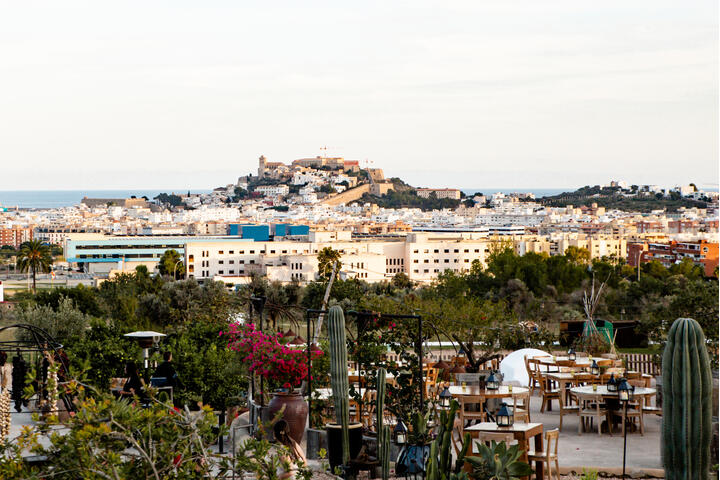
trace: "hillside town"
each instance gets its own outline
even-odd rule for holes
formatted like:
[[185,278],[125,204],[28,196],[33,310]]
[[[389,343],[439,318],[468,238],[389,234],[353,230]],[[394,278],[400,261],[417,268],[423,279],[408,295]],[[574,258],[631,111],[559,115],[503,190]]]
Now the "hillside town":
[[[454,188],[416,188],[385,179],[382,168],[360,168],[360,162],[336,157],[303,158],[290,163],[270,162],[263,156],[259,157],[257,175],[250,174],[205,194],[163,194],[155,198],[83,198],[76,206],[54,209],[4,208],[0,215],[0,246],[17,249],[24,242],[34,239],[63,248],[64,261],[56,264],[69,271],[81,272],[96,281],[143,266],[156,273],[164,251],[173,249],[181,256],[185,278],[220,281],[231,287],[248,283],[253,274],[265,275],[270,281],[307,283],[318,278],[318,253],[327,247],[342,252],[342,276],[373,282],[386,281],[401,273],[417,283],[430,283],[443,271],[467,272],[476,260],[483,266],[494,244],[509,241],[517,254],[564,255],[570,246],[589,251],[589,261],[602,258],[632,266],[657,260],[667,267],[688,258],[702,269],[707,277],[718,276],[718,193],[700,191],[693,185],[663,189],[656,185],[630,185],[616,180],[598,189],[611,189],[620,195],[659,198],[672,196],[705,202],[704,206],[680,207],[672,212],[660,208],[645,213],[588,205],[548,206],[531,193],[479,193],[469,196]],[[400,184],[415,197],[456,200],[455,208],[432,209],[412,208],[388,208],[360,201],[367,192],[381,198]],[[7,275],[11,272],[13,258],[5,257]]]

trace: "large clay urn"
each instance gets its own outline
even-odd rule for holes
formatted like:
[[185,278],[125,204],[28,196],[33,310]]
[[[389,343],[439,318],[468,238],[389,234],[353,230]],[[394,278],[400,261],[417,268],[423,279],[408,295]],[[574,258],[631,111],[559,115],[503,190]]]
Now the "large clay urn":
[[301,443],[307,420],[309,410],[307,403],[299,393],[292,393],[276,392],[268,405],[268,410],[269,418],[273,419],[278,412],[285,406],[282,417],[288,424],[290,431],[290,436],[299,444]]

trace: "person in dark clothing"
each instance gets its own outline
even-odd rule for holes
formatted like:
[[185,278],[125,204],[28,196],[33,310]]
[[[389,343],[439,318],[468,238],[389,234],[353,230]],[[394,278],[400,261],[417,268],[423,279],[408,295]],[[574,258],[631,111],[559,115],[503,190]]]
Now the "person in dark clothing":
[[130,361],[126,365],[125,373],[129,379],[125,383],[122,390],[119,393],[121,397],[131,397],[135,395],[142,398],[144,394],[143,382],[139,375],[137,366],[135,362]]
[[23,399],[24,394],[25,382],[27,371],[27,364],[23,358],[19,349],[18,348],[16,354],[12,360],[13,369],[12,372],[12,393],[11,397],[14,402],[16,411],[21,413],[23,405],[27,405],[27,400]]
[[153,378],[164,378],[167,380],[161,385],[155,385],[158,386],[169,386],[176,387],[178,382],[177,381],[177,374],[173,364],[172,363],[172,353],[169,351],[165,351],[163,355],[164,360],[156,369],[153,375]]

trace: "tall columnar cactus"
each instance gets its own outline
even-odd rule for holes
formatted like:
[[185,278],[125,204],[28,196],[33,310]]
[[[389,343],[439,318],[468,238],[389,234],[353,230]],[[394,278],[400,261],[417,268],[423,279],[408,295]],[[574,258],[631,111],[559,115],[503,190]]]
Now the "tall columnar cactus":
[[454,466],[453,465],[451,447],[452,437],[455,420],[459,405],[457,401],[453,400],[449,410],[440,412],[439,432],[432,444],[428,461],[427,472],[427,480],[463,480],[468,478],[466,473],[460,471],[463,465],[465,457],[471,444],[470,434],[466,433],[463,438],[463,443]]
[[390,469],[390,442],[391,434],[389,425],[384,425],[380,431],[378,441],[378,454],[381,468],[382,480],[388,480]]
[[[378,444],[377,452],[379,461],[382,468],[383,476],[383,480],[387,480],[389,474],[389,445],[390,441],[389,428],[384,426],[384,404],[386,388],[386,369],[381,367],[377,370],[376,387],[377,391],[376,406],[376,428]],[[385,436],[385,428],[389,432]]]
[[332,395],[335,407],[336,423],[342,426],[342,433],[343,465],[347,464],[349,460],[349,387],[347,367],[347,350],[344,315],[341,306],[332,306],[328,313],[328,325]]
[[663,412],[662,447],[666,480],[699,480],[708,478],[710,454],[712,405],[712,385],[711,368],[704,335],[701,327],[695,320],[687,318],[677,318],[670,328],[662,360]]

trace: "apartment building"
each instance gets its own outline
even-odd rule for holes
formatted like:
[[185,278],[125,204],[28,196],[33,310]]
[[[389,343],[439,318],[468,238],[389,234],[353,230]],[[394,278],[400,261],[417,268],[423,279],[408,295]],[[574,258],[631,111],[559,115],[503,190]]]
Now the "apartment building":
[[461,198],[461,194],[460,190],[456,189],[444,188],[417,188],[417,194],[419,197],[428,198],[433,194],[439,199],[446,198],[458,200]]
[[0,246],[9,245],[17,249],[23,243],[33,239],[33,229],[29,227],[12,226],[7,228],[0,228]]
[[686,259],[690,259],[697,265],[702,267],[706,277],[714,276],[719,261],[718,242],[708,242],[704,239],[696,242],[679,242],[675,241],[663,242],[641,242],[629,244],[627,248],[627,263],[635,268],[639,264],[657,261],[665,266],[669,267]]

